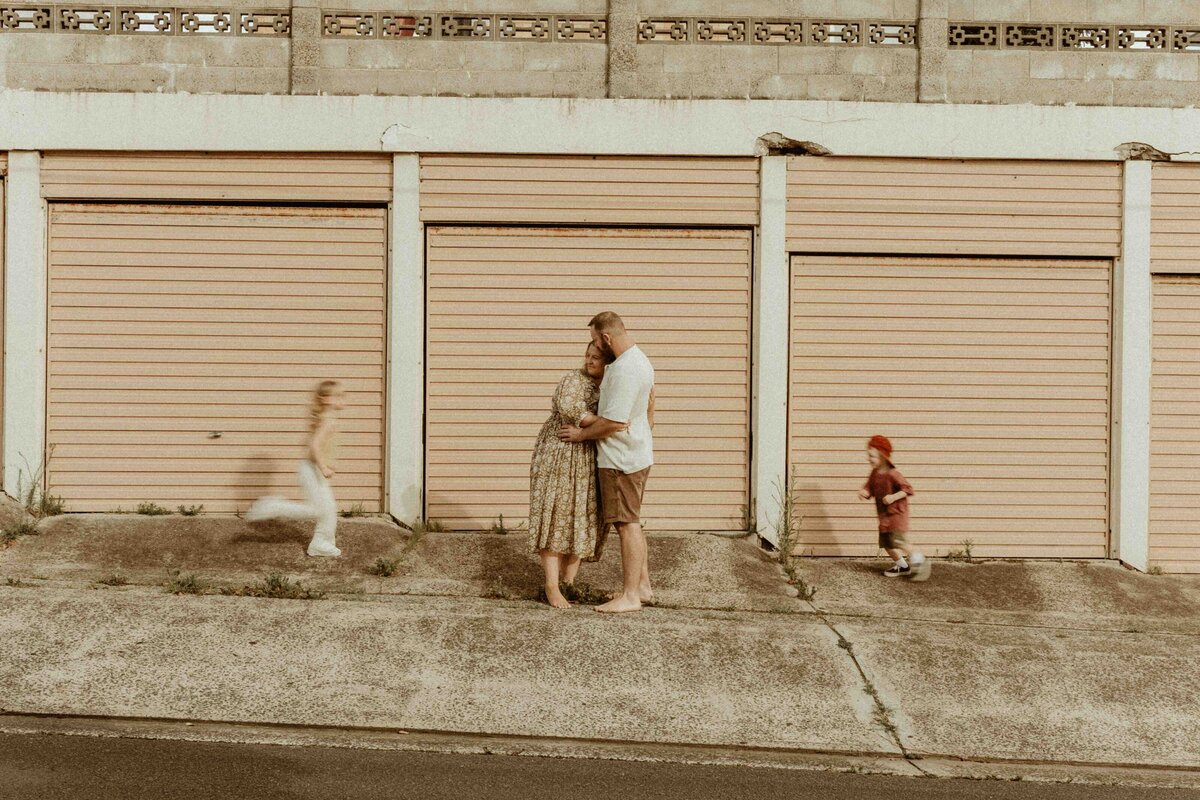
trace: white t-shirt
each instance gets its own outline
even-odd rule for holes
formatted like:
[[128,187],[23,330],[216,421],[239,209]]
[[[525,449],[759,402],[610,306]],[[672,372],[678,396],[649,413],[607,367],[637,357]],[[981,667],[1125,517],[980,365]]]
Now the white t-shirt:
[[647,414],[650,394],[655,384],[654,369],[643,352],[636,345],[631,347],[607,367],[600,388],[598,416],[616,422],[629,422],[629,429],[598,440],[598,465],[602,468],[618,469],[627,474],[640,471],[653,465],[653,440]]

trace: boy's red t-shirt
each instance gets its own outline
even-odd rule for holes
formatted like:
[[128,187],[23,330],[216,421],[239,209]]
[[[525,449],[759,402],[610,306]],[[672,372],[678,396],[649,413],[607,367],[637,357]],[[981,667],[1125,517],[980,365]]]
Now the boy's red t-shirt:
[[900,499],[889,506],[884,504],[882,498],[902,490],[910,496],[914,494],[912,486],[896,468],[892,467],[884,471],[872,470],[864,486],[875,501],[880,532],[907,532],[909,527],[908,506],[908,498]]

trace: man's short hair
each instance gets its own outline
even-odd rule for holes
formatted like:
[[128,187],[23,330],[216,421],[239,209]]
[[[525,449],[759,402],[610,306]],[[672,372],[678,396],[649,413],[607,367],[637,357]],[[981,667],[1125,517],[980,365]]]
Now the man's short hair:
[[608,311],[604,311],[594,316],[589,323],[589,327],[594,329],[600,333],[616,334],[625,333],[625,327],[623,321],[619,315],[614,312]]

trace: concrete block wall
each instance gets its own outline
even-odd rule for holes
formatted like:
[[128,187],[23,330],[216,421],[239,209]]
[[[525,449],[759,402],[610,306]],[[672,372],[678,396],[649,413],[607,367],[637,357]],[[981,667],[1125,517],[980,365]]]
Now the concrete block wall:
[[[915,102],[918,52],[915,47],[860,47],[640,42],[637,47],[637,96],[645,98],[745,98]],[[638,4],[642,18],[700,17],[711,13],[721,18],[742,17],[917,21],[919,0],[731,0],[717,4],[708,0],[664,0]]]
[[[1200,52],[1161,52],[999,48],[999,49],[952,48],[947,52],[948,102],[963,103],[1012,103],[1184,107],[1200,104]],[[948,0],[949,22],[1011,22],[1112,25],[1180,25],[1200,29],[1200,3],[1181,0]]]
[[[405,38],[320,38],[320,69],[316,91],[327,94],[488,96],[605,97],[607,92],[607,48],[604,42],[506,41],[460,41]],[[520,0],[508,3],[479,0],[456,0],[452,3],[418,0],[402,5],[405,12],[448,11],[479,13],[565,14],[603,18],[607,16],[607,2],[592,0]],[[331,11],[395,13],[395,3],[354,0],[334,6],[327,0],[324,13]]]
[[[1161,52],[998,47],[947,47],[946,23],[1012,23],[1176,25],[1200,32],[1200,0],[720,0],[413,0],[399,6],[405,12],[564,14],[608,19],[608,41],[464,40],[323,35],[325,13],[396,13],[398,6],[388,0],[291,0],[291,34],[279,36],[40,33],[0,31],[0,88],[40,90],[280,94],[687,98],[732,98],[993,104],[1184,106],[1200,104],[1200,34],[1193,52]],[[920,23],[921,47],[639,41],[637,21],[648,18],[866,20]]]
[[13,89],[63,91],[229,93],[258,94],[287,94],[289,90],[289,41],[287,37],[189,36],[0,32],[0,86]]

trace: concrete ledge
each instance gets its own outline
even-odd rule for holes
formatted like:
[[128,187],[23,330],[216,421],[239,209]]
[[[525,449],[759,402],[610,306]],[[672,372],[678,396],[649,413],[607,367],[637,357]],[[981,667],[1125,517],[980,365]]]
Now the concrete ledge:
[[891,747],[888,737],[873,727],[857,673],[842,656],[832,632],[817,620],[769,615],[747,620],[714,613],[649,610],[639,615],[608,618],[583,609],[559,614],[545,607],[472,600],[409,598],[402,602],[290,601],[232,597],[176,597],[145,589],[117,591],[0,588],[0,705],[5,711],[373,727],[576,738],[881,752]]

